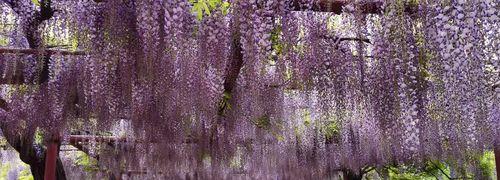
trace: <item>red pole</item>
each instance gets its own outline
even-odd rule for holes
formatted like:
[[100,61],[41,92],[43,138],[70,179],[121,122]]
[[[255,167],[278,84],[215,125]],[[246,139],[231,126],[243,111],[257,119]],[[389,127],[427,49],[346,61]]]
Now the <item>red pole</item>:
[[45,165],[44,180],[56,180],[56,165],[58,153],[58,149],[59,143],[58,137],[53,137],[52,141],[49,143],[47,148],[45,160]]

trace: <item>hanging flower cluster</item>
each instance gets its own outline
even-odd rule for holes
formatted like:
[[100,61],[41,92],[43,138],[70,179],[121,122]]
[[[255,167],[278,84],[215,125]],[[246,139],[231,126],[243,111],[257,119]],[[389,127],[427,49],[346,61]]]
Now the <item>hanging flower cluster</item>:
[[[360,173],[363,168],[408,163],[424,166],[428,159],[446,161],[453,165],[474,164],[473,155],[491,149],[500,132],[498,91],[499,73],[497,2],[487,1],[478,3],[465,1],[404,3],[399,1],[381,3],[380,13],[368,15],[362,5],[373,1],[362,1],[347,6],[341,14],[311,11],[323,2],[316,1],[267,0],[199,1],[174,0],[112,1],[97,2],[85,0],[71,2],[54,0],[51,7],[57,10],[50,19],[33,26],[33,20],[43,7],[30,2],[13,4],[12,10],[6,11],[8,3],[0,6],[0,47],[41,49],[66,43],[74,50],[85,51],[84,55],[42,54],[0,54],[0,82],[7,84],[17,77],[23,81],[22,85],[2,85],[0,96],[9,103],[9,109],[0,111],[0,120],[11,130],[18,130],[60,132],[67,138],[78,128],[95,134],[125,126],[126,132],[111,132],[126,137],[126,141],[114,143],[112,148],[93,145],[93,152],[100,155],[101,168],[125,170],[146,171],[144,178],[165,177],[175,178],[186,177],[219,179],[240,177],[284,179],[291,178],[322,178],[331,176],[332,171],[339,170]],[[14,24],[10,29],[5,24]]]

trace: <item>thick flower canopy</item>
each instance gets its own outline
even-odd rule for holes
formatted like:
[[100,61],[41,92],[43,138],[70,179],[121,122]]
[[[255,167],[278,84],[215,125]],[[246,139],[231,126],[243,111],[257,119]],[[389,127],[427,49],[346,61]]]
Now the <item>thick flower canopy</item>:
[[348,172],[344,176],[360,177],[367,169],[399,164],[423,166],[430,160],[444,161],[456,168],[474,172],[479,169],[475,157],[500,142],[499,33],[498,1],[380,1],[272,0],[189,1],[185,0],[112,0],[102,1],[80,0],[44,0],[32,1],[0,0],[0,66],[1,100],[0,124],[4,135],[19,152],[36,132],[44,132],[47,141],[52,137],[61,137],[62,143],[70,143],[99,160],[99,166],[113,173],[140,171],[134,178],[228,179],[241,178],[276,179],[323,179],[338,171]]

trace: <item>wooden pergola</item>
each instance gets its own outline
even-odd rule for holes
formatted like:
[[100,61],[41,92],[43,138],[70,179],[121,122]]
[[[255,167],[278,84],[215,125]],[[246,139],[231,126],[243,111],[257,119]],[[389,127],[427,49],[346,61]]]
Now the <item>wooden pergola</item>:
[[[292,4],[292,9],[296,11],[304,11],[327,12],[338,14],[349,11],[346,8],[348,5],[358,10],[355,12],[361,12],[365,14],[380,14],[384,11],[382,2],[368,2],[356,4],[345,0],[321,0],[309,7],[303,4],[304,0],[294,0]],[[240,37],[234,37],[233,33],[233,42],[231,43],[232,49],[228,71],[224,83],[224,93],[230,93],[234,89],[238,75],[243,64],[241,45],[239,41]],[[89,54],[83,51],[75,51],[55,49],[46,49],[29,40],[34,39],[33,34],[28,32],[26,36],[30,44],[30,49],[0,48],[0,54],[26,54],[50,56],[54,54],[79,56]],[[56,160],[58,157],[58,147],[61,142],[61,136],[55,133],[47,147],[45,166],[45,180],[56,180]],[[108,143],[130,142],[126,139],[120,137],[108,136],[80,135],[71,135],[69,138],[69,144],[84,152],[88,153],[88,149],[84,148],[84,144],[89,142]],[[53,16],[53,11],[50,6],[50,0],[45,0],[49,2],[49,7],[41,6],[40,13],[35,17],[32,25],[36,27],[41,24],[41,21],[49,19]],[[496,163],[497,178],[500,179],[500,144],[496,143],[494,150]],[[4,79],[0,78],[0,84],[22,84],[24,81],[23,77],[14,77],[16,78]],[[405,8],[405,12],[411,14],[417,12],[417,7],[408,4]],[[0,108],[8,110],[7,104],[4,100],[0,99]],[[184,143],[196,143],[195,139],[187,139]],[[132,143],[152,143],[137,140]],[[94,0],[94,2],[99,3],[107,0]],[[124,172],[127,173],[138,173],[136,172]],[[13,7],[15,4],[8,4]],[[365,42],[368,40],[360,40]]]

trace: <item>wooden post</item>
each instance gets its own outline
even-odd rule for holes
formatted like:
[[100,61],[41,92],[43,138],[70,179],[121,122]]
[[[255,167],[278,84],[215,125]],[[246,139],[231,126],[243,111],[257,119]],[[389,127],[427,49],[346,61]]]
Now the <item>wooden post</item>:
[[45,165],[44,180],[56,180],[56,164],[58,155],[59,137],[55,136],[54,135],[52,139],[49,143],[47,147],[45,161]]

